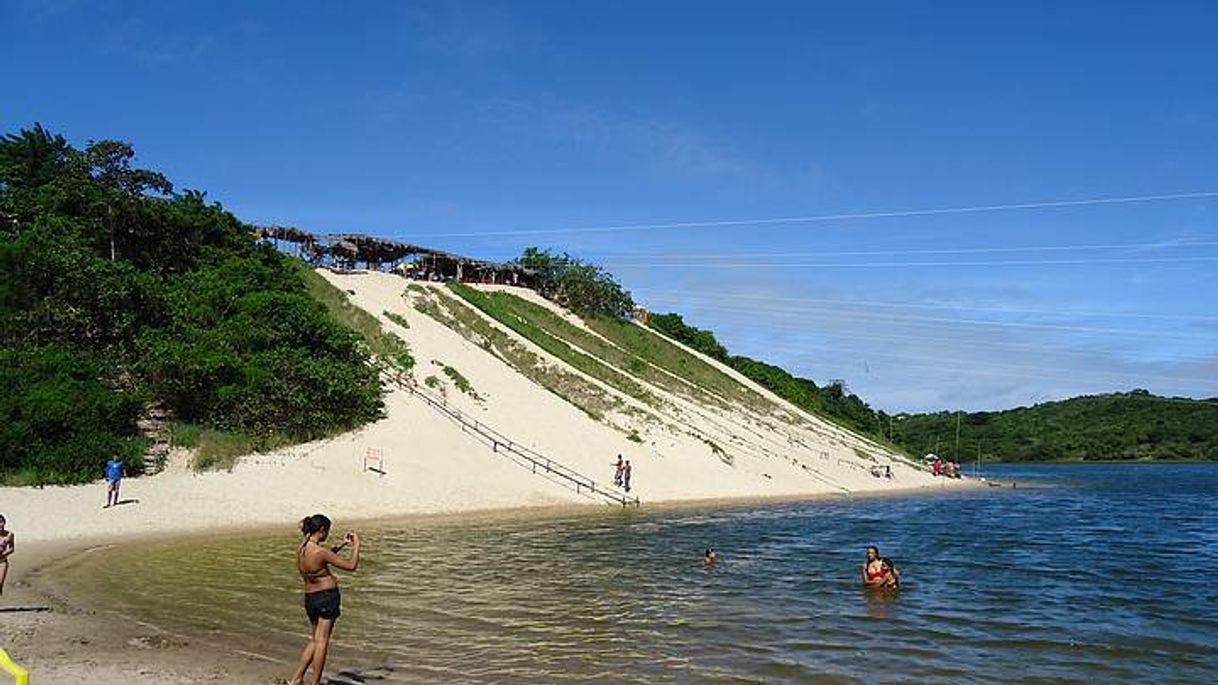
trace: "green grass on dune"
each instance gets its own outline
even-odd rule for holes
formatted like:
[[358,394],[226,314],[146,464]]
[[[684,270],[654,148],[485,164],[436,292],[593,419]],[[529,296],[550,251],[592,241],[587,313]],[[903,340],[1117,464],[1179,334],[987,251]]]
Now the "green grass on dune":
[[[578,329],[551,312],[507,293],[486,293],[459,283],[449,283],[449,289],[466,302],[573,367],[650,406],[659,406],[661,400],[623,372],[637,373],[635,366],[642,365],[641,360],[635,360],[597,339],[592,335]],[[580,339],[581,333],[588,348],[570,341]]]
[[331,317],[340,324],[359,333],[372,353],[394,364],[404,370],[412,368],[415,362],[406,343],[400,338],[385,330],[379,321],[372,315],[350,302],[347,293],[332,284],[321,275],[301,262],[298,267],[309,294],[315,299],[324,305]]
[[171,425],[172,446],[193,449],[193,455],[190,465],[195,471],[220,470],[231,470],[240,457],[257,452],[264,452],[291,445],[299,441],[281,434],[255,435],[237,431],[220,430],[189,423],[175,423]]
[[603,420],[607,413],[629,409],[622,401],[582,377],[550,364],[506,333],[488,322],[468,305],[438,289],[429,289],[416,286],[407,290],[407,295],[413,297],[413,305],[416,310],[450,329],[499,358],[524,376],[582,411],[595,420]]

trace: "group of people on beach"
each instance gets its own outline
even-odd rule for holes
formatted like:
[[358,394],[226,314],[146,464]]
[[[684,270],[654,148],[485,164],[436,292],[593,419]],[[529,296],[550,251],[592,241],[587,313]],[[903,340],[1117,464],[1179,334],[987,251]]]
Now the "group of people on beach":
[[960,478],[961,474],[958,462],[947,460],[943,460],[936,455],[932,463],[932,474],[937,477],[942,476],[950,478]]
[[624,488],[625,492],[630,492],[631,488],[631,482],[632,468],[630,460],[623,460],[623,456],[619,454],[615,463],[611,464],[615,467],[614,484],[615,486]]

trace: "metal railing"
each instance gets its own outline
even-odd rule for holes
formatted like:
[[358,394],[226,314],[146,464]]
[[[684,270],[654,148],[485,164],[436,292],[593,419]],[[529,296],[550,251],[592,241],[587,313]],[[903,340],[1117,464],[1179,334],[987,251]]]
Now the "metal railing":
[[419,388],[409,377],[387,365],[378,365],[379,371],[393,384],[425,402],[429,406],[460,426],[462,430],[489,447],[495,453],[503,455],[536,474],[574,491],[578,494],[595,499],[600,499],[623,506],[640,506],[640,499],[602,488],[593,479],[570,468],[516,441],[481,422],[450,406],[444,401]]

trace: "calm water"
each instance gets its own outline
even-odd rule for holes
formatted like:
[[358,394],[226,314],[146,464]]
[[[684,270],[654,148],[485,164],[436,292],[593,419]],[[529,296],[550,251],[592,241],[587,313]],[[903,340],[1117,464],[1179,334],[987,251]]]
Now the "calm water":
[[[1218,660],[1218,466],[1213,465],[996,467],[990,473],[1020,487],[908,497],[824,501],[785,505],[487,518],[390,524],[366,531],[366,564],[355,576],[341,577],[345,612],[338,626],[331,666],[394,682],[509,682],[1040,683],[1214,683]],[[294,659],[307,628],[293,566],[294,535],[108,550],[63,570],[69,581],[108,592],[119,610],[167,628],[224,640],[275,658]],[[859,588],[855,577],[867,543],[896,558],[906,585],[896,596],[872,596]],[[707,544],[722,550],[721,566],[704,570],[699,555]],[[201,577],[216,583],[206,590],[192,588]]]

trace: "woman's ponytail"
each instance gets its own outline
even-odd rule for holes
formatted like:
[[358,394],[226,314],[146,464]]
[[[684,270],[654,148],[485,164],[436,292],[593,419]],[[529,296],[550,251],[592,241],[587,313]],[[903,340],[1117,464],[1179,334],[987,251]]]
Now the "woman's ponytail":
[[328,530],[331,526],[331,522],[329,518],[320,513],[306,517],[301,520],[300,528],[302,533],[306,536],[324,530]]

